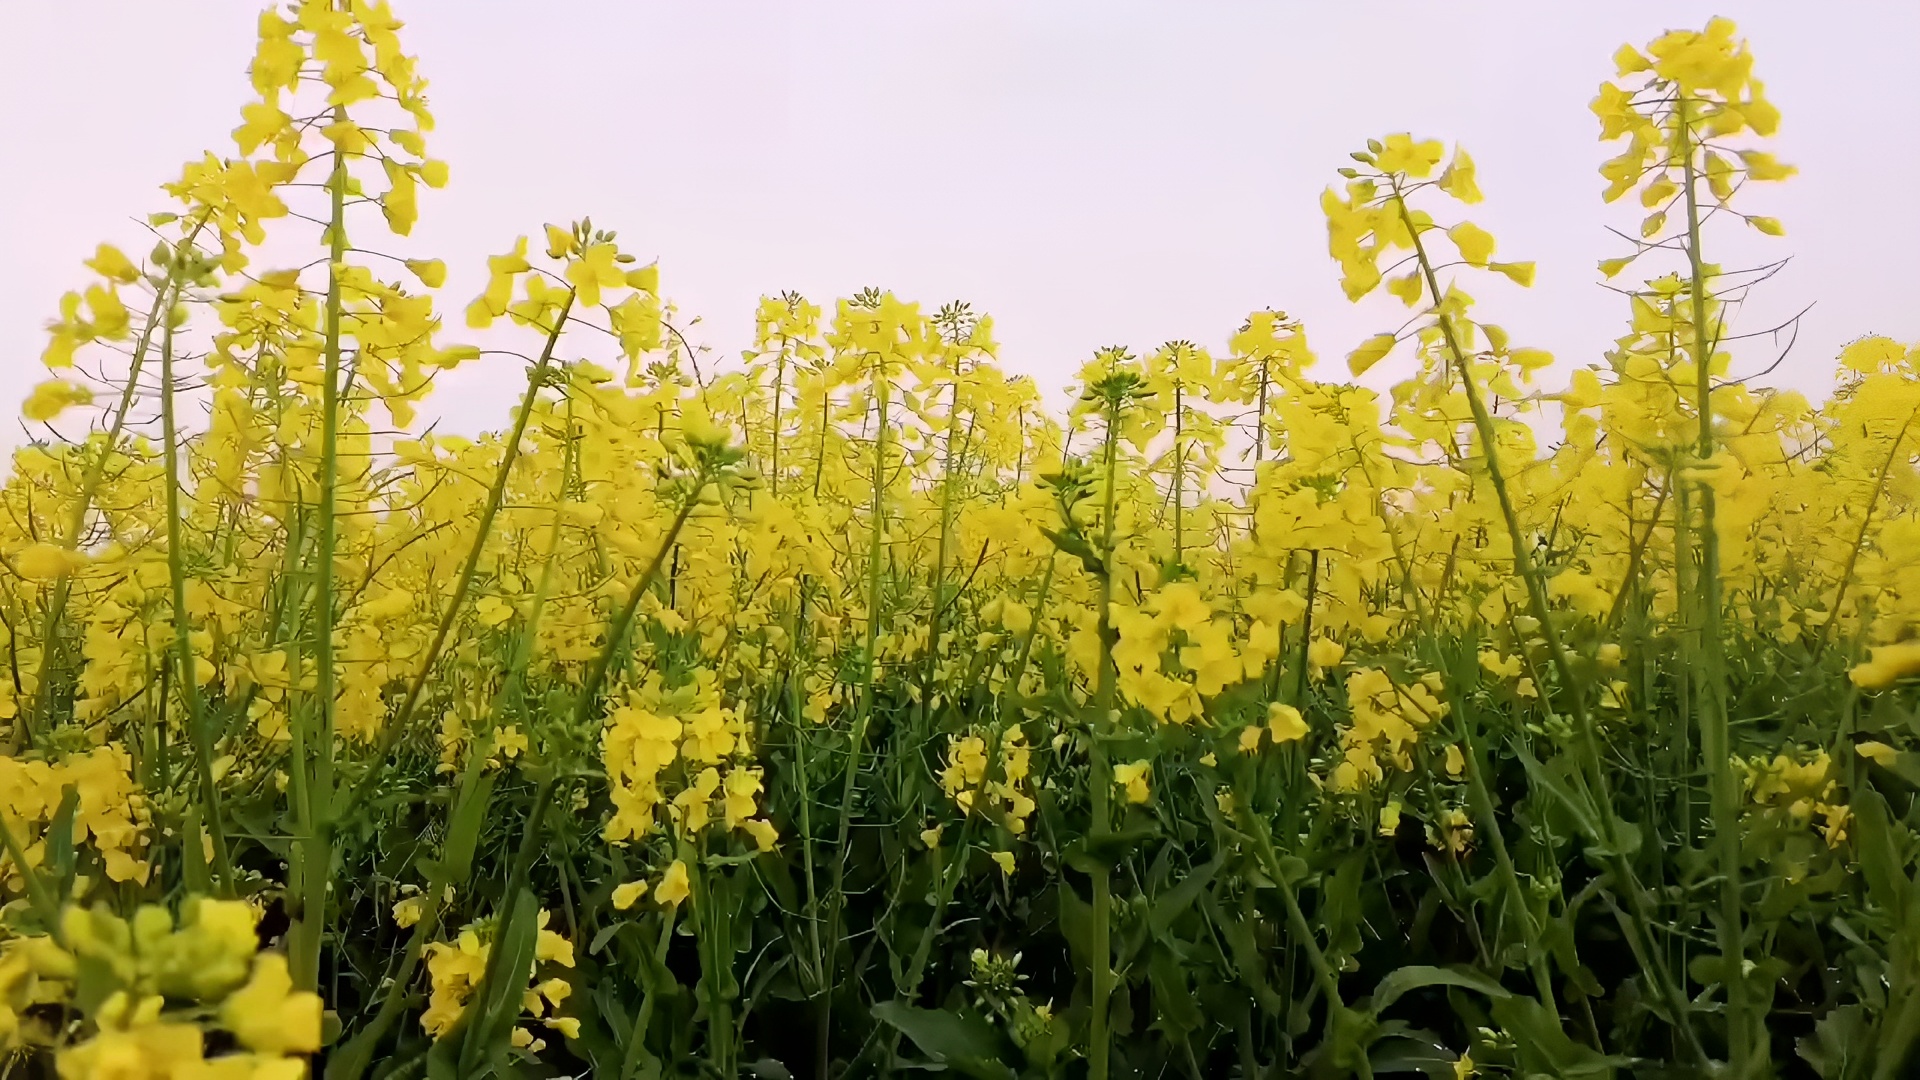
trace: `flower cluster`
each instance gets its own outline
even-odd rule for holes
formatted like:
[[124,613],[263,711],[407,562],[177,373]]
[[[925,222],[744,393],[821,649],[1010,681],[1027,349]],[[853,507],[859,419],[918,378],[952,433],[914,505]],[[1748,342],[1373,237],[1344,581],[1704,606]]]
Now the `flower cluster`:
[[[462,929],[451,942],[429,942],[425,950],[431,990],[427,1006],[420,1018],[421,1027],[436,1040],[452,1031],[485,981],[497,927],[489,919]],[[526,988],[521,999],[521,1014],[544,1028],[573,1039],[579,1037],[579,1019],[556,1012],[573,992],[573,984],[559,974],[540,979],[540,967],[574,968],[574,945],[563,935],[548,928],[552,913],[542,909],[539,913],[534,958],[520,984]],[[537,1054],[546,1045],[531,1028],[514,1025],[511,1044]]]
[[[317,994],[295,990],[284,954],[259,951],[256,911],[244,901],[191,900],[178,926],[166,907],[143,905],[129,921],[101,909],[67,908],[55,934],[17,937],[0,944],[0,1048],[63,1044],[56,1057],[60,1076],[83,1080],[112,1077],[295,1078],[304,1074],[304,1058],[320,1048],[322,1006]],[[238,1043],[239,1050],[208,1058],[200,1017],[207,1014]],[[76,1040],[46,1021],[71,1004],[88,1016],[87,1030]]]

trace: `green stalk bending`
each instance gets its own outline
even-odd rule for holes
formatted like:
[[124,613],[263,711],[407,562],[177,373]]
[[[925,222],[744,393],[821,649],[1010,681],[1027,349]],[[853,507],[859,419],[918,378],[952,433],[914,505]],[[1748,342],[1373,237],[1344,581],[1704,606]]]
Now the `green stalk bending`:
[[[131,352],[128,371],[102,446],[89,462],[74,507],[61,538],[61,547],[71,550],[77,546],[108,461],[127,424],[155,327],[170,310],[169,296],[177,296],[179,274],[183,270],[181,256],[176,254],[156,292],[139,336]],[[71,577],[63,577],[57,582],[43,619],[41,633],[42,651],[35,678],[37,701],[31,715],[23,709],[9,738],[8,753],[17,749],[16,740],[31,735],[33,722],[51,727],[52,682],[49,677],[58,651],[56,631],[71,593]],[[176,252],[188,251],[206,223],[208,211],[202,211]]]
[[[1326,1038],[1331,1043],[1340,1024],[1355,1022],[1339,991],[1338,978],[1305,917],[1294,888],[1278,858],[1265,821],[1253,814],[1250,805],[1242,804],[1237,815],[1241,826],[1254,840],[1255,851],[1268,877],[1280,891],[1285,908],[1291,938],[1297,942],[1306,954],[1318,988],[1327,1002]],[[1370,1062],[1363,1049],[1352,1065],[1359,1076],[1370,1079],[1372,1075]]]
[[[1528,965],[1540,1002],[1552,1014],[1558,1014],[1545,953],[1537,947],[1539,928],[1529,907],[1502,830],[1473,732],[1473,724],[1462,716],[1460,730],[1469,764],[1467,775],[1470,801],[1477,819],[1490,825],[1484,830],[1495,858],[1497,876],[1508,897],[1508,902],[1524,922],[1527,941]],[[1434,625],[1414,574],[1412,561],[1404,552],[1397,532],[1389,529],[1388,534],[1394,556],[1403,577],[1410,587],[1417,615],[1422,625]],[[1366,466],[1364,454],[1356,442],[1354,448],[1363,473],[1371,485],[1380,490]],[[1304,708],[1304,681],[1301,694],[1296,695],[1295,707]],[[1311,626],[1311,608],[1306,613],[1308,630]],[[1311,597],[1313,578],[1310,574],[1308,591]],[[1302,675],[1305,671],[1305,658],[1303,650]]]
[[[403,736],[426,688],[426,684],[457,620],[474,578],[494,521],[505,498],[507,486],[540,389],[546,384],[554,353],[573,306],[575,291],[569,289],[536,363],[532,366],[513,427],[503,446],[501,461],[490,486],[473,540],[467,552],[452,595],[436,625],[434,635],[397,708],[382,730],[372,761],[377,762],[387,757]],[[377,786],[381,773],[371,767],[339,811],[341,818],[349,815]]]
[[[1593,799],[1598,839],[1606,850],[1606,866],[1627,897],[1630,913],[1630,941],[1639,960],[1647,966],[1682,1038],[1700,1061],[1708,1060],[1693,1025],[1690,1006],[1654,945],[1653,916],[1646,892],[1621,849],[1618,821],[1607,796],[1608,786],[1602,770],[1594,722],[1567,649],[1553,623],[1543,578],[1534,562],[1499,460],[1493,419],[1472,376],[1471,367],[1450,319],[1442,312],[1435,315],[1452,364],[1458,375],[1486,456],[1489,479],[1507,527],[1516,569],[1526,588],[1533,617],[1539,623],[1556,671],[1571,701]],[[1433,266],[1397,180],[1391,195],[1412,243],[1427,288],[1437,304],[1442,295]]]
[[710,480],[710,471],[703,467],[697,474],[679,510],[645,570],[636,580],[627,600],[609,628],[606,642],[590,666],[576,701],[573,719],[575,730],[584,730],[597,704],[599,691],[609,668],[622,645],[641,601],[669,554],[677,544],[677,538],[698,502],[699,493]]
[[1831,616],[1822,624],[1820,635],[1811,653],[1812,660],[1817,660],[1830,641],[1832,628],[1838,620],[1838,615],[1852,583],[1860,553],[1864,549],[1876,506],[1885,490],[1894,465],[1898,459],[1899,447],[1916,420],[1920,420],[1920,409],[1915,409],[1896,433],[1863,511],[1863,518],[1842,569],[1833,600],[1828,607]]

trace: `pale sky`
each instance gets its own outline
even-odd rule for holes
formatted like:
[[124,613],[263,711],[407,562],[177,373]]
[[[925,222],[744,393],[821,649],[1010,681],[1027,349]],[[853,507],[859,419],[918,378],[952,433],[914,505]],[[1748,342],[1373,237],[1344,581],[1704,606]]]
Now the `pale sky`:
[[[643,259],[660,259],[664,293],[700,323],[690,336],[728,356],[748,345],[757,297],[794,288],[823,306],[870,284],[934,306],[960,299],[995,317],[1004,365],[1057,389],[1098,346],[1189,339],[1218,350],[1250,310],[1273,305],[1304,319],[1328,379],[1357,341],[1404,318],[1392,299],[1347,303],[1328,257],[1318,194],[1365,139],[1400,130],[1462,142],[1475,156],[1487,201],[1470,213],[1501,240],[1497,258],[1538,260],[1535,288],[1481,286],[1478,314],[1573,365],[1595,361],[1624,325],[1625,302],[1599,286],[1595,262],[1627,250],[1607,228],[1634,229],[1637,206],[1600,203],[1598,124],[1586,109],[1616,47],[1723,12],[1737,16],[1784,121],[1773,149],[1802,172],[1784,185],[1755,186],[1743,208],[1783,219],[1785,239],[1733,236],[1708,252],[1727,263],[1794,257],[1741,314],[1736,330],[1763,329],[1811,303],[1797,346],[1771,381],[1820,394],[1842,344],[1868,331],[1920,340],[1920,211],[1913,205],[1920,160],[1919,4],[1767,2],[1345,4],[1040,2],[630,3],[394,0],[439,123],[428,149],[453,167],[450,187],[422,194],[420,224],[397,253],[448,261],[447,341],[465,334],[459,311],[484,282],[484,257],[548,222],[590,215]],[[0,241],[0,373],[11,408],[42,377],[43,327],[101,239],[145,251],[136,217],[170,205],[157,186],[204,149],[230,155],[252,47],[257,0],[10,0],[0,8]],[[424,412],[465,433],[502,426],[522,365],[504,359],[467,366],[444,382]],[[1736,350],[1738,374],[1773,361],[1774,346],[1761,340]],[[0,424],[0,446],[22,438],[11,420]]]

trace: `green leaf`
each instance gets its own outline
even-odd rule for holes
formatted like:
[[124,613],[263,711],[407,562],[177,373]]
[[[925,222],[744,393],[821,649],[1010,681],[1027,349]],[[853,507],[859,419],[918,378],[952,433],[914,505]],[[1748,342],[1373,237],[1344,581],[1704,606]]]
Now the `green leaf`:
[[1000,1033],[991,1023],[977,1015],[919,1008],[892,1001],[875,1004],[871,1011],[875,1018],[897,1029],[937,1063],[979,1080],[1013,1080],[1017,1073],[1000,1058],[1005,1043]]
[[[1311,872],[1311,868],[1305,860],[1293,854],[1282,854],[1277,861],[1277,867],[1287,884],[1297,887],[1304,883]],[[1271,882],[1267,887],[1273,887]]]
[[1453,1080],[1458,1055],[1430,1032],[1393,1025],[1377,1033],[1373,1044],[1368,1053],[1368,1060],[1374,1075],[1419,1072],[1437,1080]]
[[1148,923],[1154,937],[1162,937],[1167,934],[1172,924],[1182,916],[1204,892],[1227,857],[1223,851],[1210,861],[1196,868],[1180,884],[1154,897],[1148,917]]
[[588,956],[597,956],[610,940],[620,931],[630,924],[625,920],[619,920],[603,927],[594,935],[586,951]]
[[1091,905],[1080,897],[1065,880],[1057,881],[1059,927],[1067,942],[1069,953],[1077,969],[1085,970],[1091,968]]
[[1796,1054],[1811,1065],[1821,1080],[1845,1080],[1864,1075],[1871,1059],[1871,1028],[1864,1006],[1852,1004],[1835,1008],[1816,1023],[1814,1034],[1800,1037],[1796,1043]]
[[1090,835],[1070,845],[1064,854],[1064,860],[1071,867],[1083,873],[1092,874],[1100,865],[1111,869],[1139,850],[1144,843],[1159,836],[1159,829],[1151,824],[1120,829],[1097,836]]
[[1887,912],[1896,914],[1905,911],[1910,885],[1894,834],[1887,806],[1882,796],[1873,788],[1863,785],[1850,799],[1854,820],[1852,831],[1856,855],[1865,878],[1871,900]]
[[[449,817],[448,833],[443,848],[443,866],[447,875],[445,884],[463,885],[470,875],[473,856],[484,824],[494,781],[494,775],[482,773],[471,765],[457,788]],[[477,755],[472,760],[480,761]]]
[[[761,855],[753,861],[756,871],[767,892],[782,910],[791,911],[798,910],[804,902],[795,883],[793,867],[790,861],[770,851]],[[797,836],[792,838],[795,843],[805,843],[804,839]]]
[[1493,1017],[1514,1041],[1517,1059],[1525,1073],[1541,1074],[1566,1080],[1611,1080],[1616,1069],[1630,1064],[1630,1059],[1604,1055],[1589,1047],[1576,1043],[1566,1034],[1560,1018],[1549,1011],[1534,998],[1509,996],[1495,1001],[1492,1008]]
[[1904,750],[1897,753],[1891,768],[1894,773],[1909,784],[1920,787],[1920,754],[1910,750]]
[[[72,1000],[86,1015],[95,1015],[110,997],[123,989],[121,972],[117,970],[113,959],[95,950],[78,950],[75,954],[75,976],[73,981]],[[92,919],[112,918],[102,908],[86,912],[85,918]]]
[[1859,721],[1860,732],[1885,735],[1898,729],[1909,727],[1915,723],[1916,713],[1903,705],[1898,694],[1880,694],[1871,698],[1863,716]]
[[1279,1013],[1287,1003],[1269,985],[1265,972],[1266,965],[1254,936],[1251,918],[1228,917],[1216,901],[1213,894],[1207,894],[1203,900],[1209,919],[1226,941],[1234,966],[1241,981],[1251,988],[1260,1007],[1270,1013]]
[[1178,957],[1169,948],[1155,948],[1148,966],[1148,975],[1153,994],[1153,1002],[1160,1022],[1179,1033],[1181,1037],[1199,1029],[1204,1021]]
[[1099,557],[1082,537],[1073,533],[1042,527],[1040,531],[1050,539],[1059,550],[1080,559],[1085,569],[1090,573],[1098,576],[1104,574],[1104,561]]
[[1610,844],[1597,839],[1589,844],[1588,853],[1603,856],[1618,856],[1630,858],[1638,852],[1643,842],[1643,833],[1637,824],[1616,817],[1612,823],[1615,836],[1614,842]]
[[1591,998],[1603,997],[1604,991],[1593,971],[1579,961],[1574,930],[1569,917],[1564,915],[1540,921],[1540,943],[1554,959],[1571,984],[1581,995]]
[[1413,990],[1431,986],[1455,986],[1473,990],[1496,1000],[1512,996],[1498,981],[1482,973],[1462,967],[1441,967],[1414,965],[1396,969],[1381,979],[1375,988],[1371,1000],[1371,1008],[1376,1016],[1388,1008],[1401,997]]
[[510,1035],[523,1006],[528,977],[537,957],[538,925],[538,905],[531,891],[523,887],[516,893],[511,908],[492,945],[487,969],[470,1008],[473,1020],[462,1043],[459,1058],[462,1076],[476,1076],[482,1063],[502,1063],[510,1045]]
[[1329,1020],[1326,1038],[1316,1052],[1325,1054],[1336,1069],[1353,1071],[1359,1063],[1367,1058],[1367,1046],[1371,1043],[1375,1025],[1371,1016],[1342,1005],[1335,1007]]
[[[70,784],[64,787],[60,804],[47,829],[45,864],[52,873],[56,902],[62,902],[71,895],[75,872],[76,857],[73,826],[79,800],[77,786]],[[198,854],[199,844],[182,845]],[[203,888],[198,891],[205,895],[212,890]]]
[[1327,934],[1326,949],[1330,956],[1350,957],[1358,953],[1363,943],[1360,932],[1361,909],[1360,892],[1370,855],[1366,850],[1351,852],[1342,859],[1333,873],[1325,876],[1322,885],[1322,897],[1317,913]]
[[1537,759],[1526,746],[1515,739],[1509,744],[1525,770],[1530,781],[1552,795],[1574,819],[1584,836],[1593,844],[1600,844],[1601,833],[1585,800],[1579,797]]
[[[679,992],[680,985],[671,970],[664,964],[660,955],[652,947],[644,945],[634,950],[637,962],[635,970],[643,989],[649,993],[662,996],[669,996]],[[636,937],[644,942],[648,935],[643,932]],[[671,918],[669,914],[662,914],[660,918]]]

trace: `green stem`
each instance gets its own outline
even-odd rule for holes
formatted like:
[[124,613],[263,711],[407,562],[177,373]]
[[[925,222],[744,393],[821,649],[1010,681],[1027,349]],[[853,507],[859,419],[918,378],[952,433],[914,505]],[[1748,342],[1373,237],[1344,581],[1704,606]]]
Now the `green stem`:
[[1184,434],[1183,429],[1184,411],[1182,386],[1176,381],[1174,389],[1174,423],[1173,442],[1174,472],[1172,486],[1173,507],[1174,561],[1177,566],[1183,561],[1184,549],[1183,519],[1184,499]]
[[[1100,848],[1112,832],[1110,800],[1113,777],[1106,746],[1114,705],[1117,672],[1112,655],[1115,635],[1111,613],[1113,589],[1114,517],[1118,471],[1118,449],[1120,402],[1116,399],[1108,405],[1104,443],[1101,566],[1099,586],[1098,635],[1101,652],[1097,675],[1094,713],[1090,726],[1090,762],[1089,783],[1091,807],[1090,839]],[[1092,865],[1091,994],[1089,1029],[1089,1080],[1107,1080],[1110,1070],[1111,1040],[1107,1007],[1116,981],[1111,962],[1112,895],[1110,870],[1104,849],[1095,852]]]
[[[328,281],[323,318],[322,432],[313,601],[316,683],[311,710],[303,711],[296,723],[318,723],[303,740],[308,755],[293,765],[304,771],[303,786],[307,799],[306,826],[296,845],[297,874],[302,888],[293,905],[289,942],[289,966],[296,988],[311,991],[318,988],[321,942],[326,924],[331,876],[333,818],[328,811],[334,795],[334,695],[333,638],[335,626],[334,564],[337,542],[337,493],[343,298],[342,275],[346,251],[345,200],[350,179],[344,152],[336,149],[326,186],[330,200]],[[345,120],[344,108],[334,107],[335,122]],[[295,687],[300,683],[300,671],[291,674]]]
[[[1622,578],[1623,584],[1616,595],[1603,624],[1604,629],[1609,633],[1618,625],[1626,610],[1628,602],[1634,591],[1632,584],[1641,580],[1641,572],[1647,548],[1655,533],[1659,524],[1661,512],[1671,489],[1670,485],[1663,485],[1656,495],[1650,511],[1646,529],[1631,543],[1625,572]],[[1629,517],[1628,530],[1631,535],[1632,521]]]
[[[449,838],[442,843],[439,858],[432,863],[425,891],[421,895],[422,911],[406,942],[398,972],[389,982],[379,1010],[369,1024],[328,1056],[324,1080],[359,1080],[370,1066],[382,1040],[403,1015],[426,943],[438,929],[447,890],[454,884],[454,875],[464,875],[471,862],[477,831],[466,833],[458,843]],[[449,822],[464,817],[467,799],[488,799],[492,784],[477,784],[481,763],[477,756],[469,759],[463,776],[455,788],[448,812]]]
[[[179,461],[179,436],[175,417],[173,358],[173,321],[170,307],[163,315],[161,354],[161,404],[165,485],[167,553],[172,609],[174,668],[187,715],[188,731],[193,742],[203,816],[214,843],[214,864],[222,895],[233,896],[234,885],[219,791],[213,772],[212,736],[200,695],[185,590],[187,575],[182,537],[182,484]],[[184,838],[184,843],[199,843],[198,834]],[[163,715],[156,722],[166,723]]]
[[779,491],[780,468],[780,440],[785,371],[788,359],[788,347],[784,337],[776,362],[776,374],[773,391],[771,426],[771,449],[768,476],[771,495],[777,498]]
[[[642,980],[647,983],[642,990],[642,996],[626,1046],[623,1052],[620,1073],[621,1080],[630,1080],[638,1074],[649,1055],[645,1049],[645,1035],[650,1025],[657,996],[653,991],[650,980]],[[670,941],[678,906],[669,906],[663,914],[661,930],[654,948],[655,970],[663,969]]]
[[[546,339],[543,349],[532,369],[512,428],[503,445],[501,460],[489,488],[472,541],[455,582],[454,591],[436,625],[434,635],[410,681],[401,702],[384,727],[371,760],[375,764],[387,758],[404,735],[424,693],[428,681],[458,619],[477,572],[494,521],[504,501],[511,474],[540,389],[546,385],[554,353],[574,303],[575,291],[569,289]],[[371,766],[339,811],[339,817],[347,817],[377,787],[384,773]]]
[[[1753,1053],[1759,1047],[1762,1059],[1770,1057],[1757,1033],[1746,979],[1739,828],[1740,790],[1733,763],[1727,702],[1718,535],[1715,525],[1716,493],[1710,484],[1702,484],[1698,604],[1703,664],[1692,666],[1700,711],[1702,752],[1708,756],[1715,835],[1715,853],[1721,877],[1719,939],[1726,978],[1730,1075],[1741,1080],[1753,1074]],[[1698,175],[1685,91],[1676,95],[1678,153],[1683,165],[1696,389],[1699,428],[1696,455],[1703,464],[1716,452],[1711,395],[1711,350],[1705,325],[1707,276],[1701,256]]]
[[811,820],[812,788],[808,773],[807,734],[803,725],[803,707],[800,695],[801,683],[797,668],[801,619],[796,612],[793,629],[789,635],[796,667],[787,675],[788,717],[793,727],[795,764],[799,798],[800,838],[808,928],[808,939],[812,956],[812,976],[820,982],[818,988],[824,995],[824,954],[822,948],[817,876]]
[[1304,710],[1306,706],[1306,693],[1310,670],[1310,651],[1313,629],[1313,609],[1317,594],[1317,586],[1320,562],[1320,550],[1309,548],[1309,566],[1305,605],[1303,609],[1298,661],[1292,703],[1296,708]]
[[[884,500],[890,382],[883,366],[876,365],[875,384],[877,416],[869,513],[870,527],[867,573],[867,612],[863,670],[860,701],[851,738],[840,798],[834,862],[828,898],[828,933],[837,937],[843,906],[848,847],[859,767],[872,712],[877,661],[876,654],[880,620],[880,586],[886,522]],[[831,1012],[833,969],[837,964],[837,950],[828,954],[818,1032],[819,1077],[825,1080],[830,1063]]]
[[[1700,1061],[1706,1061],[1687,1002],[1661,957],[1653,948],[1653,916],[1646,892],[1621,849],[1617,816],[1610,801],[1594,723],[1576,669],[1552,620],[1544,579],[1534,562],[1498,454],[1497,432],[1451,320],[1441,311],[1435,316],[1452,364],[1459,377],[1485,457],[1489,477],[1508,532],[1516,571],[1526,588],[1531,609],[1566,694],[1570,698],[1593,796],[1591,801],[1608,869],[1627,896],[1639,954],[1652,966],[1651,975],[1683,1038]],[[1397,178],[1391,195],[1410,238],[1429,293],[1437,307],[1443,295],[1430,259]]]
[[622,645],[642,599],[655,578],[697,503],[699,494],[709,481],[709,473],[704,467],[698,474],[662,541],[645,570],[636,580],[627,600],[609,628],[607,640],[590,667],[576,700],[573,719],[575,731],[585,730],[597,705],[599,691],[612,662]]
[[920,681],[920,696],[917,710],[923,727],[931,713],[935,678],[938,668],[938,649],[943,626],[942,618],[946,604],[946,571],[953,522],[955,447],[959,437],[959,410],[960,380],[959,359],[956,354],[952,375],[953,381],[942,465],[942,493],[925,654]]
[[[497,933],[504,933],[515,917],[514,912],[524,889],[528,889],[528,879],[544,830],[544,820],[552,805],[557,785],[550,771],[538,784],[530,810],[499,901]],[[500,947],[500,939],[496,937],[487,957],[480,986],[484,995],[503,978],[509,977],[503,967],[508,950]],[[477,1063],[471,1059],[483,1050],[482,1044],[471,1037],[462,1044],[461,1075],[474,1075]],[[526,976],[520,973],[516,982],[524,988]],[[477,1008],[480,1002],[477,998],[468,1008]]]
[[[938,867],[940,883],[933,912],[912,956],[899,998],[910,1004],[916,995],[930,957],[932,947],[941,930],[945,912],[965,871],[967,854],[970,848],[974,815],[970,812],[963,822],[960,839],[956,847],[960,857],[952,868]],[[1001,747],[1007,734],[1017,726],[1020,696],[1018,687],[1023,678],[1052,580],[1053,560],[1049,559],[1041,581],[1031,623],[1023,639],[1019,654],[1009,680],[1005,707],[990,746],[986,772],[989,776],[1000,759]],[[897,1030],[893,1042],[898,1045]]]
[[696,842],[681,840],[680,857],[692,863],[694,922],[703,983],[707,998],[708,1058],[715,1076],[735,1077],[734,1056],[737,1050],[737,1034],[733,1024],[731,945],[728,935],[729,926],[713,899],[713,871],[700,856]]
[[[1286,912],[1291,937],[1306,954],[1317,984],[1327,1003],[1326,1038],[1333,1040],[1335,1026],[1348,1011],[1340,992],[1338,978],[1305,917],[1292,884],[1281,865],[1264,822],[1253,814],[1250,804],[1243,802],[1238,811],[1241,826],[1253,840],[1256,853],[1268,877],[1280,891]],[[1363,1051],[1354,1067],[1361,1077],[1371,1077],[1371,1066]]]
[[30,903],[39,915],[48,933],[56,944],[65,945],[61,923],[61,910],[36,867],[30,865],[20,842],[7,823],[4,812],[0,812],[0,846],[12,861],[18,873],[24,879]]
[[1820,635],[1811,653],[1812,660],[1817,660],[1829,643],[1833,626],[1838,622],[1841,606],[1851,585],[1860,553],[1864,549],[1876,505],[1885,489],[1894,464],[1898,458],[1898,450],[1909,429],[1920,416],[1920,408],[1912,412],[1894,437],[1863,512],[1863,518],[1845,562],[1833,600],[1828,608],[1829,616],[1822,625]]
[[[1538,945],[1540,935],[1499,824],[1494,801],[1486,783],[1484,765],[1476,745],[1472,723],[1463,717],[1460,728],[1469,764],[1467,771],[1470,799],[1475,817],[1481,822],[1495,858],[1497,875],[1508,896],[1508,902],[1524,922],[1529,969],[1534,981],[1538,998],[1551,1014],[1558,1014],[1545,955]],[[1395,559],[1413,597],[1417,616],[1423,625],[1432,625],[1420,588],[1414,578],[1413,561],[1403,550],[1397,531],[1389,529],[1388,533]],[[1364,453],[1356,441],[1354,449],[1369,484],[1380,490],[1366,466]],[[1297,697],[1295,704],[1299,708],[1304,697]],[[1312,594],[1312,579],[1310,575],[1309,598]],[[1310,626],[1311,610],[1307,614]]]
[[1270,381],[1269,374],[1269,359],[1263,356],[1259,363],[1260,377],[1257,395],[1256,416],[1256,437],[1254,451],[1255,465],[1255,482],[1258,483],[1259,471],[1258,466],[1264,461],[1265,441],[1265,424]]
[[1481,832],[1488,837],[1489,846],[1495,857],[1497,872],[1510,904],[1524,922],[1528,968],[1536,987],[1536,994],[1541,1004],[1553,1015],[1559,1015],[1545,952],[1539,943],[1541,935],[1505,840],[1500,817],[1485,777],[1486,765],[1474,735],[1472,721],[1461,722],[1462,740],[1466,745],[1469,794],[1475,818],[1483,824]]
[[[140,375],[152,343],[154,329],[171,309],[169,297],[177,297],[183,258],[179,253],[189,249],[205,225],[209,211],[202,211],[179,247],[159,287],[130,356],[128,371],[103,443],[89,461],[74,506],[60,541],[65,549],[76,548],[108,462],[124,430],[137,394]],[[17,750],[17,741],[32,734],[32,724],[37,721],[50,729],[53,688],[52,675],[59,652],[57,631],[71,593],[71,577],[58,580],[42,621],[41,633],[42,651],[35,678],[37,702],[31,717],[23,710],[8,739],[7,751]]]

